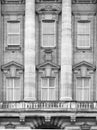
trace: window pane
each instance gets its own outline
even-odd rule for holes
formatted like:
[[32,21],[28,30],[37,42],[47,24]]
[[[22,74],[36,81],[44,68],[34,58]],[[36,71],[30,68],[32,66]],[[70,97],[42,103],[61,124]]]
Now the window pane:
[[19,88],[15,88],[14,91],[14,100],[20,100],[20,95],[21,97],[20,93],[20,89]]
[[82,23],[83,22],[79,23],[81,22],[78,22],[77,27],[77,34],[90,34],[90,22],[89,22],[83,23],[85,22]]
[[55,32],[54,31],[54,27],[55,21],[47,20],[48,21],[43,21],[43,34],[54,34]]
[[55,92],[55,88],[53,89],[49,89],[49,100],[55,100],[56,98]]
[[82,88],[82,78],[77,78],[77,86],[75,87],[79,88]]
[[49,87],[55,87],[55,78],[49,78]]
[[6,100],[9,101],[13,101],[13,89],[11,88],[7,88],[6,91]]
[[14,78],[14,88],[20,88],[20,78]]
[[53,35],[43,35],[43,46],[47,47],[51,47],[54,46],[55,42],[54,44],[55,36]]
[[6,78],[6,88],[12,88],[13,86],[13,79],[11,78]]
[[48,89],[46,88],[42,88],[41,93],[41,99],[44,100],[48,100]]
[[84,81],[84,86],[85,88],[89,88],[89,78],[85,78]]
[[77,43],[78,47],[89,47],[90,45],[90,36],[88,35],[78,35],[77,38]]
[[89,101],[90,99],[89,88],[85,88],[84,91],[84,100]]
[[12,34],[8,35],[8,40],[7,38],[8,42],[7,40],[8,45],[19,45],[20,43],[20,35],[19,35]]
[[76,91],[76,100],[81,101],[83,100],[83,97],[82,94],[83,96],[82,92],[83,94],[82,88],[77,88]]
[[43,88],[48,87],[48,79],[46,78],[42,78],[42,87],[45,87]]
[[15,34],[20,32],[20,22],[8,22],[7,25],[7,29],[8,33],[14,33]]

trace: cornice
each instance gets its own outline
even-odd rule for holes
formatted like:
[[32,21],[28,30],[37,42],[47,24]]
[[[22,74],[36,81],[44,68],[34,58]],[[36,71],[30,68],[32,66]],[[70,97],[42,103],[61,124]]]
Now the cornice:
[[72,3],[75,4],[96,4],[97,2],[97,0],[72,0]]
[[1,0],[1,3],[4,4],[24,4],[25,2],[25,0]]

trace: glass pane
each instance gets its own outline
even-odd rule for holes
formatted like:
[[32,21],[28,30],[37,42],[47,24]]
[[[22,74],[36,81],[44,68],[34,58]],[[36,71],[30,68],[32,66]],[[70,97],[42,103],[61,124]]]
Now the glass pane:
[[89,89],[87,88],[85,88],[84,91],[84,100],[89,101],[90,99]]
[[11,78],[7,78],[6,81],[6,88],[13,88],[13,79]]
[[89,47],[90,45],[90,35],[78,35],[77,38],[77,45],[80,47]]
[[46,22],[44,20],[43,25],[43,34],[54,34],[55,33],[54,30],[54,26],[55,22],[53,20],[53,22],[49,20]]
[[20,23],[18,22],[8,22],[7,25],[7,29],[8,33],[14,33],[15,34],[20,32]]
[[9,101],[13,101],[13,89],[12,88],[8,88],[7,90],[6,88],[6,100]]
[[82,88],[82,78],[77,78],[77,86],[75,87],[79,88]]
[[49,100],[55,100],[56,99],[55,90],[56,89],[49,89]]
[[76,91],[76,100],[81,101],[83,100],[83,96],[82,92],[83,94],[82,88],[77,88]]
[[42,88],[41,93],[41,100],[48,100],[48,89],[46,88]]
[[89,88],[89,78],[85,78],[84,81],[84,86],[85,88]]
[[20,35],[16,34],[10,34],[9,36],[8,34],[7,44],[10,45],[19,45],[20,43]]
[[14,100],[20,100],[20,95],[21,97],[20,93],[20,89],[19,88],[15,88],[14,91]]
[[42,87],[46,88],[45,87],[47,88],[48,86],[48,79],[46,78],[42,78]]
[[86,23],[78,23],[77,26],[77,34],[90,34],[90,23],[88,22]]
[[16,88],[20,88],[20,79],[18,78],[14,78],[14,87]]
[[54,44],[55,36],[53,35],[43,35],[43,46],[47,47],[51,47],[55,45]]
[[49,78],[49,87],[55,87],[55,78]]

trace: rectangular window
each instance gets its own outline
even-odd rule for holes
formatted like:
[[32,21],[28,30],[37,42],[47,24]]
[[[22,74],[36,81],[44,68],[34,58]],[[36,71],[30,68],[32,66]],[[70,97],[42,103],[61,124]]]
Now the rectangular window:
[[77,24],[77,47],[80,48],[89,48],[90,46],[90,21],[79,21]]
[[6,94],[6,100],[9,101],[15,101],[20,100],[20,95],[21,97],[20,90],[20,78],[6,78],[6,86],[5,90]]
[[79,78],[81,77],[77,78],[76,89],[76,100],[83,101],[89,101],[90,99],[90,78]]
[[56,33],[55,20],[42,20],[42,47],[55,47],[56,39]]
[[8,21],[7,24],[7,45],[20,45],[20,22],[18,21]]
[[41,100],[56,100],[56,91],[55,93],[56,87],[56,83],[54,82],[56,82],[55,78],[52,77],[50,78],[43,77],[45,78],[41,78]]

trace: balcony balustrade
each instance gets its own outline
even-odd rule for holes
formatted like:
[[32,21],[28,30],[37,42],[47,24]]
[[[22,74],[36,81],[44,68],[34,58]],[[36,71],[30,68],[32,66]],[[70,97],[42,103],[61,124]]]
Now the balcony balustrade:
[[36,0],[37,3],[44,2],[54,2],[61,3],[63,1],[61,0]]
[[13,110],[18,111],[69,111],[67,112],[72,111],[70,112],[75,111],[86,111],[90,112],[97,111],[97,102],[85,101],[87,102],[83,101],[8,101],[4,102],[0,102],[0,111],[7,111],[5,110],[12,111],[12,110],[15,111]]

